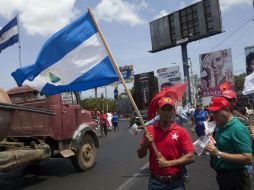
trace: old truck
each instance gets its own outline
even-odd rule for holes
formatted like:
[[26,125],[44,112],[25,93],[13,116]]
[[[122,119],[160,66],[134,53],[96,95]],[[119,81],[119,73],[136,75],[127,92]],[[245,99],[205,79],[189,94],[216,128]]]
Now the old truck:
[[90,112],[81,108],[75,100],[75,96],[70,95],[72,101],[61,94],[54,95],[48,97],[42,96],[35,90],[28,86],[22,86],[13,88],[6,92],[0,88],[0,172],[8,171],[19,166],[30,165],[35,165],[44,160],[54,157],[70,158],[73,165],[78,171],[84,171],[93,167],[96,157],[96,150],[99,146],[99,140],[95,129],[97,124],[93,121]]

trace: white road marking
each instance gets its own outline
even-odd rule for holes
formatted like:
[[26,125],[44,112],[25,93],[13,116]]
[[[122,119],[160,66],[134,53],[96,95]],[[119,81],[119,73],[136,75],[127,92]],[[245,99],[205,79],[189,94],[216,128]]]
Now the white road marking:
[[143,170],[148,167],[149,163],[147,163],[138,171],[140,172],[135,173],[131,178],[127,180],[123,183],[117,188],[115,189],[118,190],[125,190],[129,189],[130,186],[135,182],[136,178],[136,177],[140,175],[142,171]]

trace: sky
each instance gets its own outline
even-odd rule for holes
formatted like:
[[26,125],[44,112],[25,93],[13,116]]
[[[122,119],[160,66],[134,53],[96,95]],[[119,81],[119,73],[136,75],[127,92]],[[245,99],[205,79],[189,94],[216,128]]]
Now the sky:
[[[34,64],[37,56],[43,44],[50,36],[86,11],[89,6],[93,9],[98,20],[103,33],[116,61],[119,66],[128,65],[134,65],[134,74],[138,74],[152,71],[156,72],[157,69],[178,65],[182,68],[182,62],[181,47],[177,47],[154,53],[147,52],[152,49],[150,35],[149,22],[155,19],[173,12],[197,2],[197,0],[92,0],[36,0],[0,0],[0,28],[7,24],[15,15],[19,14],[20,24],[21,66]],[[240,74],[245,72],[245,57],[244,48],[250,46],[254,45],[254,20],[253,0],[220,0],[222,19],[223,33],[207,38],[193,42],[188,44],[188,56],[192,62],[193,73],[200,75],[199,55],[207,52],[230,48],[232,49],[233,70],[235,75]],[[11,73],[19,67],[19,49],[17,44],[16,44],[0,52],[0,88],[7,90],[16,86],[15,80],[11,77]],[[82,98],[94,97],[94,90],[89,90],[82,93]],[[107,97],[113,97],[113,86],[107,86]],[[105,88],[98,89],[98,95],[105,94]],[[119,87],[120,94],[123,90],[123,87]],[[132,88],[131,83],[127,87]]]

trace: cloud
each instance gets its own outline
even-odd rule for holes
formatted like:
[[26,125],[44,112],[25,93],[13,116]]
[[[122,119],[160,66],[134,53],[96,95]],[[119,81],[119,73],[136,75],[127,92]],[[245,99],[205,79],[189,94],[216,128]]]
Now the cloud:
[[169,14],[166,10],[162,9],[164,10],[161,10],[159,14],[154,17],[154,20],[160,18]]
[[142,1],[138,4],[130,3],[126,1],[122,0],[103,0],[96,6],[95,11],[95,13],[98,19],[103,20],[109,22],[113,22],[126,23],[131,25],[132,26],[141,24],[146,23],[138,16],[137,12],[139,9],[143,9],[147,7],[146,1]]
[[[222,11],[224,11],[228,10],[233,7],[239,5],[251,5],[252,3],[252,1],[250,0],[220,0],[220,6]],[[201,0],[199,0],[194,0],[194,2],[197,2]]]
[[[185,8],[187,5],[188,4],[184,2],[180,2],[180,9]],[[199,0],[199,1],[200,1],[201,0]]]
[[12,18],[19,11],[19,15],[21,26],[25,28],[26,32],[30,35],[37,35],[46,36],[50,35],[58,30],[63,27],[76,17],[79,12],[74,6],[76,0],[56,0],[58,1],[50,0],[37,1],[33,0],[0,0],[1,7],[0,11],[0,15],[7,19]]
[[247,5],[249,4],[250,5],[252,4],[251,0],[221,0],[220,3],[220,4],[222,11],[227,10],[234,6],[246,4]]

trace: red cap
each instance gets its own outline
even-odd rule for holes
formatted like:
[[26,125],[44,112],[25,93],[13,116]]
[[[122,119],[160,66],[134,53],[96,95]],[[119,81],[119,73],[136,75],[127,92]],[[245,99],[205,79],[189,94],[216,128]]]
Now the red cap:
[[236,99],[237,97],[235,91],[231,90],[227,90],[222,92],[222,96],[227,98],[230,99]]
[[224,97],[213,97],[211,100],[210,107],[209,105],[207,109],[211,111],[215,111],[219,110],[223,108],[227,108],[230,107],[230,102]]
[[170,105],[175,108],[175,105],[173,99],[172,99],[168,97],[162,97],[158,102],[158,104],[157,104],[159,108],[163,107],[165,105]]

